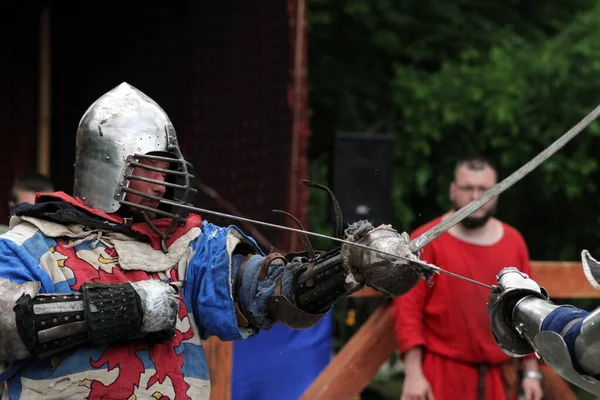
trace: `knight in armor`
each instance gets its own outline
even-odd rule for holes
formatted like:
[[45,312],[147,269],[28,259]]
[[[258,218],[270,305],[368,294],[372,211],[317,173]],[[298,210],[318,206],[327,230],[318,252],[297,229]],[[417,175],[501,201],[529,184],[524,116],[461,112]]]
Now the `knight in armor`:
[[[600,308],[590,312],[568,305],[556,305],[549,298],[547,292],[528,276],[512,267],[506,267],[497,276],[498,286],[494,287],[488,303],[488,309],[494,338],[499,347],[507,354],[514,357],[520,357],[533,353],[565,379],[599,397],[600,394]],[[596,289],[600,290],[600,264],[586,250],[582,250],[583,269],[588,280]]]
[[[134,399],[209,399],[209,374],[200,340],[213,336],[225,341],[247,338],[278,323],[298,330],[316,324],[337,301],[367,285],[389,296],[398,296],[413,288],[419,277],[409,262],[347,244],[332,251],[313,254],[264,254],[255,241],[235,226],[218,227],[187,211],[193,191],[193,168],[182,156],[174,128],[164,110],[145,94],[124,82],[95,101],[81,118],[77,132],[74,191],[73,197],[62,192],[37,194],[36,203],[16,205],[10,231],[0,237],[0,381],[7,384],[5,395],[11,399],[103,398]],[[346,229],[346,240],[395,254],[410,254],[407,235],[398,233],[389,226],[375,227],[361,220]]]

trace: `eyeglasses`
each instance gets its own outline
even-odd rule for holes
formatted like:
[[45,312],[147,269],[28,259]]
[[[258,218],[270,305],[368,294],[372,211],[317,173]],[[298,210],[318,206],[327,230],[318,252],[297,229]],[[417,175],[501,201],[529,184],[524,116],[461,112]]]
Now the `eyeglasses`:
[[456,186],[458,190],[469,194],[473,194],[476,191],[482,194],[491,189],[489,187],[477,186]]

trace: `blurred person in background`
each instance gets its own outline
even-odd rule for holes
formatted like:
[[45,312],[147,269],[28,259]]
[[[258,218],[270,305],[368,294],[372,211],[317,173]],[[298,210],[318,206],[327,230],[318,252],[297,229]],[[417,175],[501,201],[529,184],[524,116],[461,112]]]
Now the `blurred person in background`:
[[[435,275],[431,286],[421,280],[413,290],[403,296],[394,299],[395,333],[405,367],[405,378],[401,400],[507,400],[502,365],[511,358],[503,353],[493,339],[486,305],[490,290],[443,275]],[[531,276],[528,248],[521,234],[513,227],[494,217],[497,206],[497,198],[489,202],[422,249],[421,259],[445,269],[490,285],[496,284],[496,275],[505,267],[512,266]],[[497,181],[497,171],[490,161],[479,156],[458,161],[455,166],[454,179],[449,189],[453,210],[416,229],[412,236],[417,237],[494,186]],[[542,393],[537,359],[532,355],[523,360],[523,371],[522,389],[526,400],[541,400]]]
[[[36,193],[40,192],[45,193],[50,193],[54,191],[54,188],[50,178],[42,174],[34,173],[17,178],[12,187],[10,199],[8,203],[9,208],[16,204],[25,203],[34,204]],[[0,234],[5,233],[10,227],[6,224],[2,224],[0,227]]]

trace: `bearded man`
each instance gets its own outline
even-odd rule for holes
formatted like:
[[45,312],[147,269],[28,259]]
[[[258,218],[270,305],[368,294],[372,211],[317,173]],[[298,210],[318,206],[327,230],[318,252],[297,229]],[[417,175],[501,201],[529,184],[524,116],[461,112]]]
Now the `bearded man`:
[[[415,288],[404,296],[394,299],[395,330],[400,352],[404,360],[406,374],[401,400],[439,400],[452,399],[475,400],[503,400],[507,398],[504,387],[501,365],[510,358],[498,348],[490,331],[486,305],[490,290],[442,275],[435,275],[432,286],[421,280]],[[486,204],[423,248],[419,258],[449,271],[492,285],[496,283],[496,275],[507,266],[513,266],[531,276],[531,271],[527,247],[521,234],[514,228],[494,217],[497,205],[497,198]],[[494,186],[497,181],[497,171],[490,161],[479,156],[458,161],[454,171],[454,180],[450,185],[450,197],[454,209],[417,229],[411,237],[417,237]],[[540,400],[542,395],[537,360],[529,356],[525,361],[522,385],[526,400]]]

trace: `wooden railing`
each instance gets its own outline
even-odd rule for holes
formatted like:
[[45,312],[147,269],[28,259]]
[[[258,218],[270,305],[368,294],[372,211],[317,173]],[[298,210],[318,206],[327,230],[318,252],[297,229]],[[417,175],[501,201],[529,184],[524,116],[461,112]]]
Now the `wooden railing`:
[[[302,400],[351,399],[356,398],[370,383],[380,367],[392,355],[396,348],[390,304],[386,304],[377,309],[338,353],[327,367],[306,391],[303,396]],[[547,290],[551,299],[578,298],[600,298],[600,293],[592,288],[585,277],[580,262],[532,262],[533,276],[537,282]],[[230,400],[232,344],[210,339],[205,345],[211,378],[211,399]],[[542,366],[545,400],[576,400],[577,398],[567,382],[546,366]],[[380,293],[367,288],[352,295],[358,297],[380,297]]]

